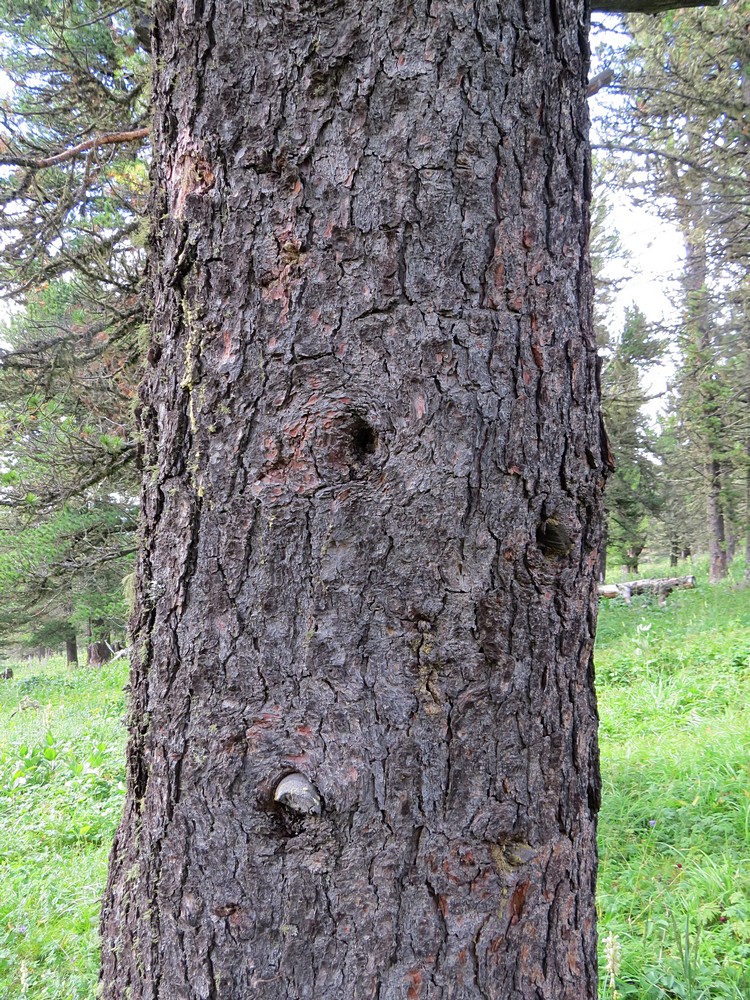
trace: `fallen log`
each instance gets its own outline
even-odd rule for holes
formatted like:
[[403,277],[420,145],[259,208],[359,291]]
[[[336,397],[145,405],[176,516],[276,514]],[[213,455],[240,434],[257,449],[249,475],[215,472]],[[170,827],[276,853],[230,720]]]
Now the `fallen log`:
[[696,581],[694,575],[681,577],[656,579],[649,579],[630,581],[619,584],[602,585],[598,586],[598,594],[600,598],[608,599],[618,597],[622,597],[627,603],[631,603],[631,596],[646,593],[652,593],[658,596],[660,604],[664,604],[668,595],[672,590],[680,588],[687,589],[692,589],[696,587]]

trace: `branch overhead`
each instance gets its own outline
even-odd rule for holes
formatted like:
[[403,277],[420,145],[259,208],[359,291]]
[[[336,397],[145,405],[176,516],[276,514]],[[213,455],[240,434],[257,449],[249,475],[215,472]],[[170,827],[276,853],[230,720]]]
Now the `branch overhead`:
[[704,6],[719,6],[721,0],[592,0],[591,7],[592,11],[608,13],[617,13],[630,14],[634,13],[653,14],[663,13],[668,10],[682,8],[692,8]]
[[590,97],[594,95],[604,88],[608,86],[613,82],[614,74],[611,69],[607,69],[589,79],[587,89],[587,96]]
[[8,155],[0,157],[0,166],[15,166],[28,167],[34,169],[42,169],[71,160],[83,152],[87,152],[103,145],[132,142],[146,138],[150,132],[147,127],[132,130],[110,133],[93,137],[59,153],[45,157],[16,156]]

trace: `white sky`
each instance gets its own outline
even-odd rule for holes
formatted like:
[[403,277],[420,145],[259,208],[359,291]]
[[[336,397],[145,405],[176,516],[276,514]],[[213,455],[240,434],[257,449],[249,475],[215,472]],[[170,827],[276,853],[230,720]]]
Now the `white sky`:
[[610,219],[619,233],[622,245],[629,254],[629,261],[625,269],[626,277],[617,297],[617,308],[622,310],[634,301],[650,321],[671,323],[676,319],[672,301],[676,292],[682,263],[683,246],[681,237],[676,228],[641,206],[635,205],[623,194],[618,193]]

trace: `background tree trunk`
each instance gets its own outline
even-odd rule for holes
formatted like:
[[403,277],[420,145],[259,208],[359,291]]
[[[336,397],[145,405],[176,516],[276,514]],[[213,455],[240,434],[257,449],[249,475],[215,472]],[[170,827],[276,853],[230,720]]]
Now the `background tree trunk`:
[[725,522],[723,511],[722,496],[721,471],[720,464],[716,459],[710,458],[707,465],[707,479],[708,483],[707,502],[709,537],[709,580],[713,583],[718,582],[727,576],[728,564],[726,547]]
[[673,535],[670,540],[670,567],[674,568],[678,565],[680,553],[680,548],[678,539]]
[[87,650],[87,666],[96,667],[100,667],[111,659],[112,653],[110,646],[106,641],[101,640],[89,642]]
[[[595,819],[599,796],[592,661],[603,464],[587,248],[588,166],[584,13],[577,4],[353,2],[196,4],[158,4],[154,36],[156,123],[150,298],[153,303],[151,371],[142,389],[144,542],[139,556],[128,798],[113,852],[102,917],[104,998],[223,998],[593,1000],[597,991],[595,935]],[[276,784],[290,771],[306,774],[322,795],[322,814],[303,817],[273,800]]]
[[77,666],[78,662],[77,639],[75,633],[73,632],[66,637],[66,658],[68,666]]
[[110,660],[112,655],[112,650],[107,640],[103,638],[94,638],[95,634],[100,635],[101,633],[96,631],[97,626],[101,626],[102,622],[98,621],[93,622],[89,619],[87,622],[87,666],[99,667]]

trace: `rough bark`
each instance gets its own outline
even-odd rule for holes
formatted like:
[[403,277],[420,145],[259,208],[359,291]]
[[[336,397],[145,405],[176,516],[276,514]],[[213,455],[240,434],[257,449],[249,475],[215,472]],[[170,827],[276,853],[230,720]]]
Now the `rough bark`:
[[[575,3],[280,2],[182,3],[157,5],[154,34],[155,188],[150,284],[153,314],[150,372],[142,389],[144,539],[139,555],[127,803],[113,851],[102,917],[104,999],[223,998],[593,1000],[597,991],[594,900],[596,811],[599,797],[592,659],[602,487],[605,473],[587,251],[588,208],[585,11]],[[273,798],[278,782],[292,771],[307,777],[321,798],[320,814],[300,815]]]

